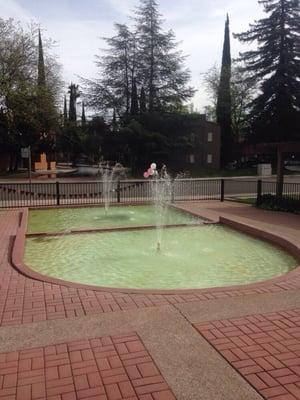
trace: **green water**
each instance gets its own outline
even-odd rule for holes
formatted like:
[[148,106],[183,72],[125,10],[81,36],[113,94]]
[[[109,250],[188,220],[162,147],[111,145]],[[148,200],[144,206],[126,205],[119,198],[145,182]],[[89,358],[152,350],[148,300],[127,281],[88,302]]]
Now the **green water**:
[[[153,206],[112,206],[106,214],[105,207],[95,207],[73,208],[60,209],[38,210],[30,210],[28,225],[28,233],[47,232],[58,232],[70,230],[87,228],[88,229],[108,227],[130,226],[155,225],[155,212]],[[178,211],[173,208],[168,208],[166,213],[165,224],[187,224],[201,222],[200,219],[186,213]]]
[[219,225],[206,225],[198,227],[178,228],[169,228],[164,231],[161,252],[156,251],[156,230],[103,233],[76,234],[62,236],[31,238],[26,241],[25,262],[35,270],[43,274],[70,281],[94,285],[119,288],[175,289],[200,288],[244,284],[264,280],[287,273],[297,265],[296,260],[285,252],[267,243]]

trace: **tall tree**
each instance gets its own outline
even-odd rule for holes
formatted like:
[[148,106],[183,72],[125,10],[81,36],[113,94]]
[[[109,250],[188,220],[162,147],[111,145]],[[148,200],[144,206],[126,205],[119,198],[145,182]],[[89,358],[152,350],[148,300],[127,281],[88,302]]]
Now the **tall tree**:
[[99,56],[96,63],[99,68],[100,76],[99,80],[84,80],[87,88],[86,97],[90,107],[110,112],[115,109],[120,121],[127,122],[130,113],[133,83],[134,79],[138,88],[144,87],[146,104],[146,108],[151,112],[156,110],[169,111],[181,107],[182,103],[193,95],[195,91],[187,85],[191,74],[183,66],[185,58],[177,48],[173,31],[166,32],[162,31],[162,21],[158,11],[156,0],[140,0],[140,4],[135,13],[135,30],[131,31],[125,24],[115,24],[116,34],[110,38],[104,38],[108,46],[103,56]]
[[[241,72],[239,63],[233,63],[231,75],[231,85],[232,121],[232,132],[234,141],[238,141],[239,138],[246,135],[249,124],[248,120],[249,116],[249,104],[253,99],[257,91],[256,85],[247,81],[250,74],[246,71]],[[203,83],[210,100],[210,104],[205,107],[205,111],[210,121],[216,122],[217,120],[216,112],[219,93],[220,73],[220,69],[216,64],[203,75]]]
[[43,45],[42,43],[41,32],[39,28],[38,33],[38,86],[41,87],[45,87],[46,83],[45,65],[44,58]]
[[224,167],[232,158],[232,148],[233,144],[232,131],[232,112],[231,89],[231,58],[230,39],[229,16],[227,15],[225,27],[223,50],[221,70],[218,92],[217,106],[216,110],[217,122],[220,126],[221,132],[221,165]]
[[38,128],[40,137],[39,144],[37,151],[45,151],[51,153],[53,152],[54,140],[54,131],[58,124],[58,114],[55,105],[55,98],[46,77],[46,67],[44,57],[43,43],[40,28],[38,31],[38,59],[37,70],[38,74],[37,79],[36,100],[37,116],[39,124]]
[[138,114],[139,110],[138,98],[137,87],[135,78],[134,78],[132,83],[131,98],[131,108],[130,110],[131,116],[135,116]]
[[88,80],[84,80],[87,90],[87,100],[90,106],[97,110],[106,111],[116,110],[116,113],[126,121],[130,114],[131,90],[133,79],[135,75],[135,43],[133,34],[125,24],[115,24],[114,27],[116,32],[114,36],[109,38],[104,38],[108,47],[104,50],[104,54],[96,57],[96,64],[99,69],[100,78],[94,81]]
[[244,52],[240,54],[240,59],[245,63],[245,67],[252,75],[247,79],[251,82],[257,81],[260,88],[260,93],[251,104],[251,113],[250,117],[252,135],[257,142],[280,142],[300,139],[300,35],[300,0],[259,0],[268,16],[251,24],[248,31],[235,35],[242,43],[251,43],[256,41],[257,49]]
[[80,96],[78,89],[79,89],[79,86],[72,83],[71,84],[69,87],[70,100],[69,101],[69,121],[70,121],[76,124],[77,118],[77,112],[76,108],[77,98],[81,97]]
[[147,111],[146,100],[146,96],[145,92],[144,87],[141,88],[140,97],[140,110],[143,114],[144,113]]
[[[60,86],[60,71],[56,56],[51,53],[52,42],[48,39],[42,44],[38,28],[34,23],[25,28],[12,19],[6,20],[0,18],[0,107],[3,123],[0,135],[4,135],[5,146],[0,145],[0,153],[6,152],[11,160],[10,167],[14,168],[18,166],[14,161],[18,156],[20,147],[31,145],[34,151],[46,150],[48,143],[51,147],[53,142],[48,133],[58,125],[59,117],[56,107]],[[46,96],[41,95],[47,90]]]
[[67,103],[66,94],[64,97],[64,108],[63,117],[63,121],[64,127],[67,123],[68,119],[68,114]]
[[85,107],[84,102],[82,102],[82,109],[81,122],[81,126],[84,127],[86,126],[86,122]]
[[183,65],[185,58],[180,51],[177,50],[177,45],[173,31],[164,32],[162,28],[162,20],[158,10],[158,3],[154,0],[140,0],[140,6],[135,10],[136,33],[136,37],[138,61],[137,81],[144,86],[148,96],[148,108],[149,112],[159,109],[166,109],[170,106],[175,106],[190,98],[194,94],[194,90],[187,85],[190,78],[190,73]]

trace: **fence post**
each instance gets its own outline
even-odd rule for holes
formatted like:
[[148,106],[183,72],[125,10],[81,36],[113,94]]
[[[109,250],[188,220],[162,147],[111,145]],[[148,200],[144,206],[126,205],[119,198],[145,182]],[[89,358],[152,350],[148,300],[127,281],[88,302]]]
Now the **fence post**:
[[120,180],[118,180],[117,187],[117,202],[120,203],[121,201],[121,184]]
[[56,181],[56,201],[57,205],[60,205],[60,190],[59,183],[60,182]]
[[223,179],[221,179],[221,202],[224,202],[225,190],[225,180]]
[[259,207],[261,204],[262,188],[262,180],[258,180],[257,183],[257,192],[256,207]]

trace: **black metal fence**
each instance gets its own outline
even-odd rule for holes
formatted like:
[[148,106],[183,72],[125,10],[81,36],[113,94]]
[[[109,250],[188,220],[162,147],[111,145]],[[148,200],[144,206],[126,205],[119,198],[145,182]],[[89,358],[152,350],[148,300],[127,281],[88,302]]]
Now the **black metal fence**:
[[[107,183],[101,181],[79,182],[70,182],[16,183],[0,183],[0,208],[34,207],[38,207],[64,205],[76,205],[103,204],[108,195],[110,203],[144,203],[152,201],[153,197],[152,192],[151,181],[141,180],[124,180]],[[259,199],[264,194],[276,194],[276,182],[272,182],[256,180],[232,179],[217,179],[177,179],[171,183],[172,197],[172,201],[207,200],[216,200]],[[283,195],[295,198],[300,200],[300,184],[296,183],[284,183]]]
[[251,199],[256,198],[257,194],[258,181],[255,179],[250,180],[250,179],[244,180],[246,179],[224,179],[224,198],[228,200],[245,199]]
[[[300,201],[300,183],[284,183],[282,196],[286,197]],[[276,196],[277,192],[277,186],[276,182],[270,182],[262,181],[261,186],[261,195],[271,194],[272,195]]]
[[[153,197],[151,185],[151,181],[141,180],[121,180],[123,181],[104,182],[100,181],[80,182],[26,183],[0,183],[0,207],[5,208],[14,207],[37,207],[65,205],[103,204],[108,197],[110,203],[141,203],[151,201]],[[220,199],[221,187],[221,179],[178,179],[172,182],[172,198],[174,201],[187,200],[197,200]]]

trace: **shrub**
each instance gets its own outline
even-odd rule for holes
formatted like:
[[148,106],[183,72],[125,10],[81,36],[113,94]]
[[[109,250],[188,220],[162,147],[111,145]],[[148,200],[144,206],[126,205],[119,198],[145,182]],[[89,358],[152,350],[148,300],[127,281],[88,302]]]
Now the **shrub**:
[[259,207],[265,209],[276,211],[290,212],[298,214],[300,214],[300,199],[297,199],[289,196],[285,196],[279,197],[274,195],[268,194],[261,196],[261,199]]

